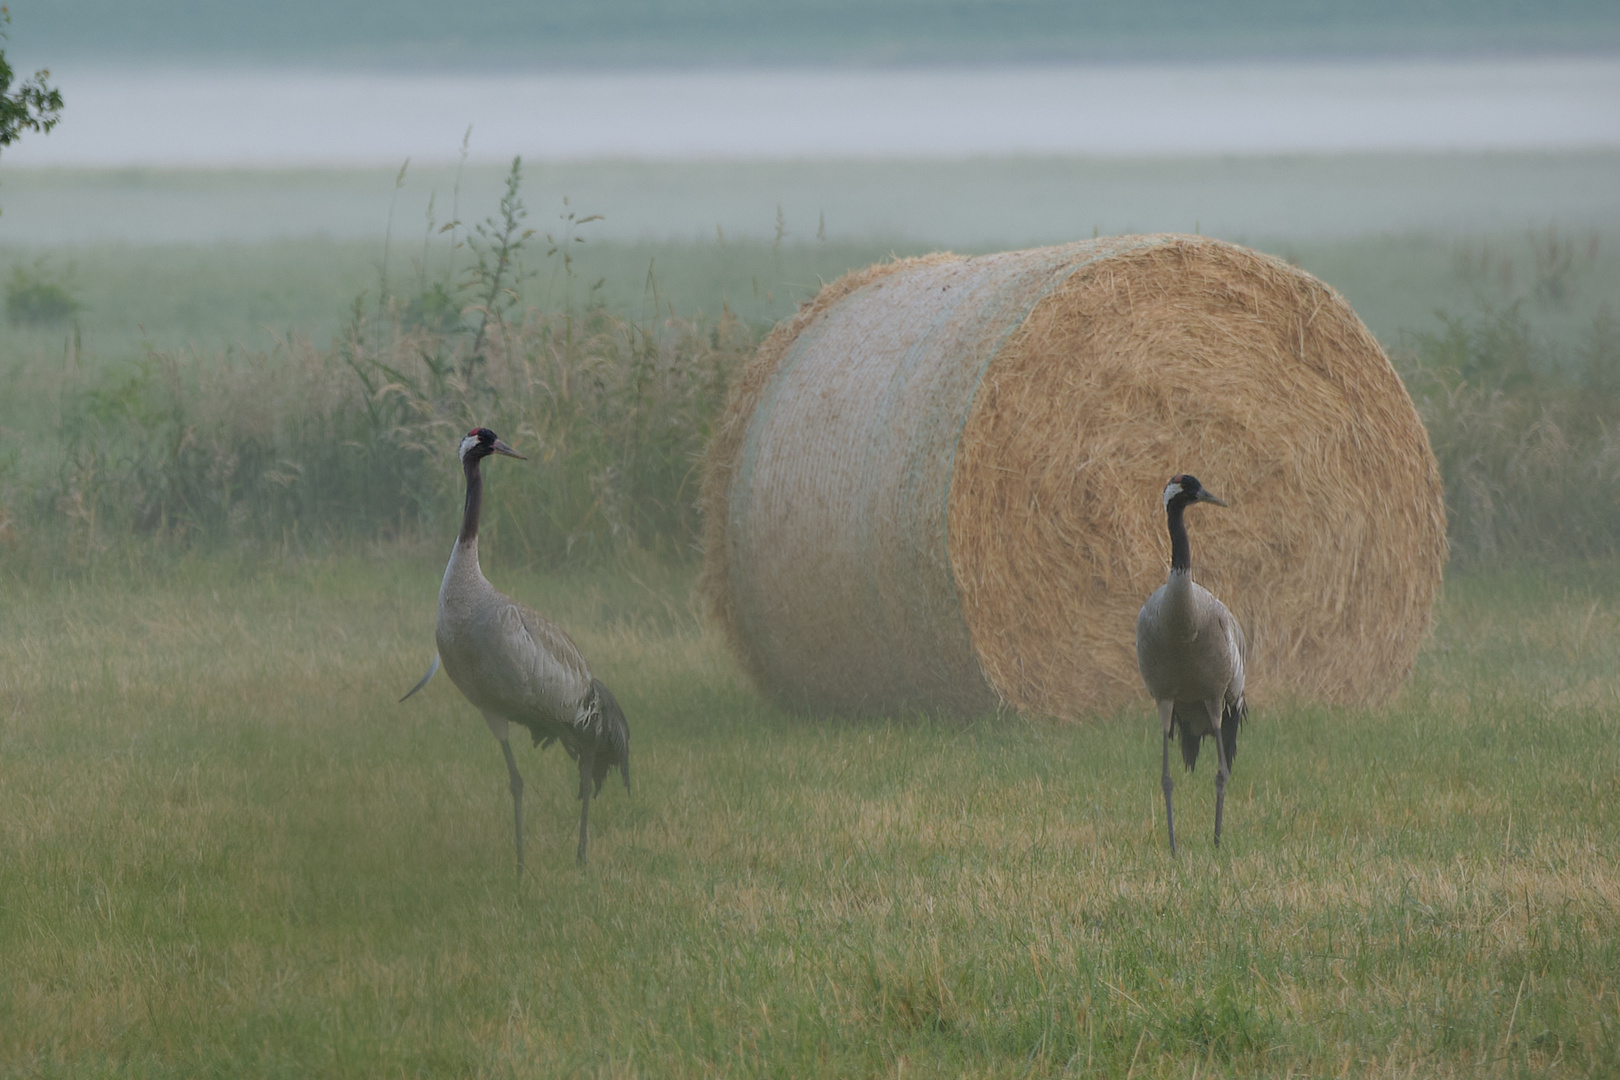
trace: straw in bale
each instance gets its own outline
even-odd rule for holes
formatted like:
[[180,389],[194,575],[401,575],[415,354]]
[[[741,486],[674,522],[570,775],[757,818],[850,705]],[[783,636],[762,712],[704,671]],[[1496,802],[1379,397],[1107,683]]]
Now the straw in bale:
[[755,682],[781,701],[813,709],[985,711],[999,705],[1065,717],[1104,711],[1142,695],[1132,647],[1136,608],[1164,578],[1169,552],[1158,495],[1172,473],[1193,472],[1233,505],[1196,523],[1194,574],[1227,602],[1251,637],[1249,697],[1361,702],[1384,698],[1404,681],[1426,630],[1446,554],[1439,472],[1411,400],[1375,339],[1336,292],[1285,262],[1215,240],[1166,235],[1116,238],[980,257],[934,256],[875,267],[836,281],[767,339],[735,390],[706,460],[704,596]]

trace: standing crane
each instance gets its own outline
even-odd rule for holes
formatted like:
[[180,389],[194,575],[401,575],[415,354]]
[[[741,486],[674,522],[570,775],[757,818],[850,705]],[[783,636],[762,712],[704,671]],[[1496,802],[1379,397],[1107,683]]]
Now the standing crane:
[[1149,597],[1138,615],[1136,641],[1138,665],[1146,688],[1156,702],[1163,732],[1162,781],[1171,854],[1175,852],[1169,748],[1172,731],[1178,732],[1183,761],[1189,773],[1195,766],[1204,737],[1214,737],[1218,759],[1214,840],[1219,845],[1226,785],[1236,753],[1238,730],[1247,712],[1244,696],[1246,643],[1242,629],[1225,605],[1192,579],[1189,542],[1183,517],[1186,507],[1198,502],[1228,505],[1205,489],[1194,476],[1182,474],[1172,477],[1163,492],[1172,552],[1168,580]]
[[479,710],[501,747],[508,769],[513,805],[518,874],[522,875],[524,859],[522,797],[524,785],[509,742],[509,725],[523,725],[542,749],[557,741],[578,764],[580,812],[577,858],[581,866],[587,861],[589,807],[593,794],[599,794],[610,769],[617,766],[629,791],[628,728],[623,712],[608,688],[594,678],[578,646],[559,626],[496,590],[484,577],[479,564],[477,540],[482,494],[481,461],[495,454],[526,460],[487,428],[478,427],[462,438],[459,453],[467,483],[463,522],[440,588],[436,629],[438,653],[424,677],[400,701],[406,700],[427,684],[440,665],[472,705]]

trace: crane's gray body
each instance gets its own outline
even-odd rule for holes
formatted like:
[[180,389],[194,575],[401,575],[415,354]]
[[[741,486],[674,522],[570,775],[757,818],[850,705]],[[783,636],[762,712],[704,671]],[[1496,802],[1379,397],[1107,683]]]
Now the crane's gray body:
[[629,789],[628,730],[622,711],[607,688],[593,677],[579,648],[560,627],[496,590],[481,573],[476,534],[458,538],[441,584],[436,629],[439,660],[453,683],[480,712],[500,745],[508,767],[519,873],[523,866],[522,813],[523,782],[509,743],[510,724],[527,727],[536,746],[558,741],[579,766],[581,811],[577,857],[582,866],[586,861],[590,799],[600,790],[610,768],[617,767]]
[[496,590],[480,572],[476,537],[455,544],[439,593],[436,639],[444,670],[462,693],[484,716],[497,738],[506,739],[509,722],[528,727],[536,740],[558,738],[576,755],[575,736],[598,735],[602,724],[591,673],[579,648],[560,627]]
[[1189,571],[1173,570],[1166,584],[1158,588],[1141,608],[1137,623],[1136,639],[1138,666],[1147,689],[1156,702],[1169,702],[1178,707],[1175,719],[1200,737],[1209,733],[1209,709],[1213,706],[1219,714],[1243,701],[1245,640],[1241,628],[1224,604],[1192,579]]

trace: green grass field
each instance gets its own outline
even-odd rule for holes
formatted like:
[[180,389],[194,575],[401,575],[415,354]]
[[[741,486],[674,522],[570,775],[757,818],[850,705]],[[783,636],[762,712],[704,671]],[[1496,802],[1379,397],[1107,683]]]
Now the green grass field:
[[529,879],[514,881],[507,788],[496,744],[447,680],[397,705],[429,657],[438,559],[389,553],[237,570],[212,560],[155,579],[104,569],[73,581],[6,584],[0,609],[0,1076],[616,1075],[621,1076],[1613,1076],[1620,1067],[1620,750],[1614,722],[1620,691],[1620,565],[1453,576],[1412,687],[1391,705],[1367,709],[1257,708],[1236,761],[1223,848],[1211,847],[1212,777],[1204,770],[1178,785],[1183,854],[1168,856],[1160,811],[1157,731],[1146,705],[1075,726],[1006,717],[964,723],[917,717],[858,723],[788,716],[755,697],[693,609],[688,575],[639,564],[609,575],[549,579],[507,569],[496,536],[485,559],[495,580],[571,626],[632,719],[634,796],[608,789],[593,815],[593,866],[573,867],[571,772],[562,754],[518,751],[528,782]]
[[[21,271],[68,284],[84,306],[74,326],[0,327],[0,1078],[110,1076],[1541,1076],[1620,1076],[1620,560],[1571,561],[1574,552],[1611,550],[1576,536],[1552,564],[1459,555],[1412,685],[1393,703],[1352,711],[1262,701],[1246,730],[1228,798],[1225,846],[1212,848],[1213,780],[1207,768],[1177,786],[1180,858],[1164,845],[1157,726],[1147,705],[1070,726],[1036,718],[817,720],[784,713],[756,696],[696,609],[690,565],[661,565],[632,542],[548,576],[524,563],[523,515],[492,514],[485,565],[495,582],[571,628],[631,717],[635,794],[609,788],[593,812],[592,867],[574,868],[572,770],[561,752],[517,751],[527,777],[528,880],[514,880],[507,785],[498,746],[446,679],[398,705],[429,659],[450,496],[391,533],[322,532],[321,520],[273,516],[263,532],[112,534],[134,496],[190,483],[206,502],[211,462],[150,455],[149,428],[183,448],[262,406],[294,435],[264,444],[315,471],[338,439],[340,387],[303,399],[286,349],[266,359],[274,335],[330,338],[357,295],[373,306],[382,284],[380,231],[282,237],[206,234],[169,244],[63,231],[114,187],[132,211],[170,205],[234,212],[262,197],[280,228],[305,196],[356,201],[334,221],[387,211],[363,178],[68,176],[63,200],[43,175],[5,178],[0,240],[20,215],[39,235],[0,249],[0,279]],[[1573,514],[1612,490],[1613,325],[1593,318],[1620,309],[1611,154],[1513,160],[1494,173],[1512,214],[1390,228],[1337,207],[1334,229],[1235,233],[1333,283],[1396,352],[1448,312],[1517,305],[1523,321],[1469,323],[1480,378],[1530,382],[1441,412],[1446,458],[1477,462],[1510,442],[1497,491],[1503,514]],[[842,270],[937,244],[814,227],[817,192],[841,175],[878,190],[921,165],[803,166],[780,245],[758,200],[796,166],[764,167],[719,195],[747,195],[761,230],[591,236],[569,281],[542,257],[524,299],[553,307],[570,287],[645,325],[726,305],[759,330]],[[1120,193],[1157,174],[1170,193],[1227,189],[1234,207],[1344,171],[1346,190],[1385,174],[1415,202],[1479,199],[1478,163],[1425,161],[964,164],[940,167],[920,202],[976,251],[999,235],[1049,241],[1091,234],[1089,208],[1050,235],[1010,232],[1017,216],[963,197],[1021,175],[1029,206],[1056,206],[1080,180]],[[421,208],[400,208],[390,249],[388,291],[410,298],[422,249]],[[99,545],[71,499],[103,465],[111,478]],[[1162,192],[1154,215],[1108,227],[1189,228]],[[1554,203],[1590,216],[1528,215],[1545,169]],[[629,200],[649,173],[593,166]],[[1585,478],[1559,487],[1534,470],[1549,461]],[[625,414],[693,417],[629,396]],[[283,401],[252,373],[287,374]],[[1292,178],[1271,189],[1245,186],[1270,169]],[[695,191],[712,172],[696,165],[676,177]],[[581,461],[580,478],[606,475],[607,458]]]

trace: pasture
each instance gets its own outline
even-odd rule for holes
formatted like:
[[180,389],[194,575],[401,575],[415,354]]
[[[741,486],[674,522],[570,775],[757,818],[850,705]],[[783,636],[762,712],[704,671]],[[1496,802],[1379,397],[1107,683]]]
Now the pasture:
[[634,796],[611,788],[596,805],[592,868],[572,865],[570,770],[560,753],[518,752],[528,779],[529,878],[514,881],[505,779],[496,745],[447,680],[398,705],[430,655],[437,554],[353,556],[238,570],[207,562],[158,577],[107,570],[80,580],[7,585],[0,620],[0,1076],[729,1075],[1213,1076],[1224,1075],[1611,1076],[1620,1065],[1616,972],[1620,970],[1620,751],[1613,722],[1620,695],[1620,577],[1613,562],[1453,575],[1413,685],[1390,705],[1359,711],[1271,705],[1251,717],[1229,791],[1226,845],[1211,848],[1212,780],[1205,769],[1177,786],[1183,853],[1172,861],[1163,842],[1156,727],[1146,706],[1072,727],[1036,719],[809,721],[762,704],[691,609],[689,574],[641,564],[610,574],[535,575],[508,566],[496,535],[486,562],[493,579],[572,627],[632,718]]
[[[472,320],[431,334],[400,315],[467,266],[402,198],[388,249],[378,237],[392,178],[263,176],[7,175],[4,225],[47,230],[5,243],[0,270],[66,285],[83,306],[69,323],[0,327],[0,1077],[179,1076],[1611,1076],[1620,1071],[1620,556],[1615,555],[1615,418],[1620,412],[1612,152],[1556,159],[1323,161],[774,166],[708,197],[747,203],[750,228],[590,234],[565,270],[536,239],[520,301],[545,308],[509,337],[500,388],[446,377],[468,354]],[[1175,180],[1125,227],[1217,231],[1296,261],[1345,293],[1407,375],[1445,473],[1455,557],[1413,681],[1392,702],[1359,710],[1266,702],[1246,725],[1215,851],[1211,765],[1177,781],[1178,859],[1165,846],[1157,726],[1147,703],[1072,726],[1036,717],[811,719],[778,710],[748,686],[693,599],[691,463],[730,375],[767,324],[845,268],[943,245],[972,250],[1091,234],[1091,207],[1051,236],[1023,230],[1016,209],[1058,205],[1086,183],[1109,206],[1157,175]],[[493,582],[571,629],[630,717],[634,795],[610,787],[593,807],[591,869],[574,867],[572,769],[560,752],[515,747],[526,778],[528,878],[513,875],[509,795],[498,745],[445,678],[399,705],[431,656],[435,596],[461,495],[444,436],[466,413],[561,453],[491,475],[484,566]],[[1321,230],[1217,228],[1177,194],[1224,189],[1247,214],[1265,211],[1267,171],[1292,177],[1278,219],[1301,221],[1319,179],[1388,176],[1412,206],[1468,202],[1470,221],[1366,216]],[[823,240],[811,189],[760,199],[788,176],[935,177],[914,203],[961,232],[881,234],[829,212]],[[199,211],[179,243],[70,230],[112,187],[132,221],[156,206]],[[274,239],[231,232],[258,203],[281,230],[312,202],[377,225]],[[963,212],[963,193],[992,190],[1015,173],[1047,194]],[[365,380],[386,367],[421,392],[380,409]],[[649,177],[603,164],[591,190],[636,191]],[[561,182],[530,199],[541,225],[556,228]],[[660,513],[613,519],[606,496]],[[772,235],[771,202],[785,197],[786,235]],[[714,165],[673,169],[701,190]],[[563,408],[551,386],[595,386]],[[1573,222],[1532,207],[1580,204]]]

